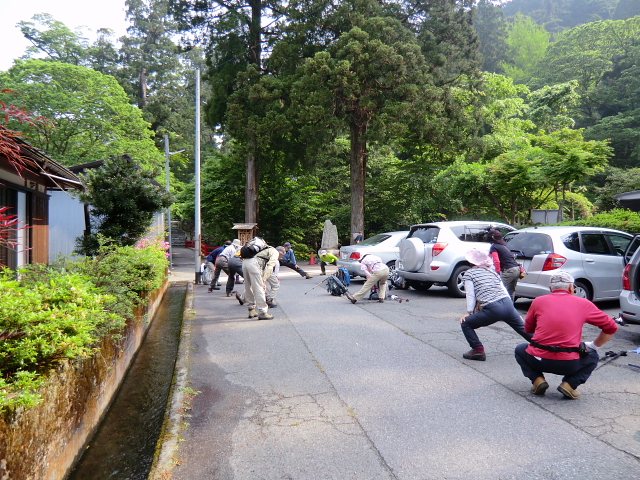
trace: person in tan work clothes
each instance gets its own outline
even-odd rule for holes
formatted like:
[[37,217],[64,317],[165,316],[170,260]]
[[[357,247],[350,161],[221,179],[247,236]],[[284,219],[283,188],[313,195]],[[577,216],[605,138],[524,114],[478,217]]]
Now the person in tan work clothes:
[[383,303],[386,296],[387,281],[389,277],[389,269],[387,265],[383,263],[381,258],[375,255],[369,254],[365,254],[360,261],[361,268],[367,279],[361,289],[355,294],[346,293],[347,298],[354,304],[366,295],[374,285],[379,284],[379,302]]

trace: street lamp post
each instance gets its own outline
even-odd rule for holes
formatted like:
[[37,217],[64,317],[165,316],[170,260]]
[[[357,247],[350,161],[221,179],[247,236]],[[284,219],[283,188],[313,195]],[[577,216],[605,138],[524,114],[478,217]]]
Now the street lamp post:
[[196,86],[195,125],[195,283],[200,285],[201,270],[200,272],[201,256],[201,214],[200,181],[200,92],[200,70],[196,69]]

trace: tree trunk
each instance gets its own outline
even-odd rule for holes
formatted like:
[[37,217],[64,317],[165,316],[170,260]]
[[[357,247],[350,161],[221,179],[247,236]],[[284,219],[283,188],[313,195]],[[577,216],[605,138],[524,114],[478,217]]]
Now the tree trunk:
[[[254,141],[250,140],[247,146],[246,186],[245,193],[245,223],[258,223],[259,204],[258,197],[259,190],[258,171],[257,152],[255,146]],[[249,134],[252,138],[252,133]]]
[[366,126],[359,125],[355,122],[351,122],[350,127],[350,143],[351,147],[350,156],[350,174],[351,196],[351,244],[354,244],[355,235],[359,232],[364,230],[364,203],[366,187],[366,176],[367,150],[366,141],[362,138],[366,131]]
[[[245,192],[245,223],[258,223],[259,209],[259,174],[258,170],[259,158],[259,153],[254,138],[253,132],[249,132],[249,140],[247,143],[246,187]],[[261,0],[250,0],[251,12],[251,22],[249,32],[249,50],[248,55],[251,62],[255,64],[261,69],[261,53],[262,47],[261,36],[262,32],[261,17],[263,5]]]
[[138,105],[139,109],[144,109],[147,104],[147,68],[142,68],[139,75],[139,101]]

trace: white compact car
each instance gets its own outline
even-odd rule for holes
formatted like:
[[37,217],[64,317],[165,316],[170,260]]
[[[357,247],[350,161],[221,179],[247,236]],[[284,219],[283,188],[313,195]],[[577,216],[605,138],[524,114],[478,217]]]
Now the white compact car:
[[406,238],[408,231],[397,231],[379,234],[369,238],[360,243],[340,248],[338,267],[343,267],[347,269],[351,276],[360,276],[364,277],[359,260],[366,254],[373,254],[378,256],[389,266],[390,270],[394,269],[398,255],[400,243]]

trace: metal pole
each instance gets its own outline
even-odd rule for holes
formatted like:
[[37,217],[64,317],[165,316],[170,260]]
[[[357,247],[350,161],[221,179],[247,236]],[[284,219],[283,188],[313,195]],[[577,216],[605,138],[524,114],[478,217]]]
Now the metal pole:
[[195,134],[195,264],[195,283],[199,285],[201,274],[200,270],[201,258],[201,220],[200,175],[200,70],[196,68],[196,94],[195,125],[196,129]]
[[[167,192],[170,192],[170,172],[169,161],[170,157],[169,146],[169,139],[167,134],[164,135],[165,156],[166,184],[166,188]],[[171,211],[171,206],[168,206],[167,211],[168,234],[169,252],[169,268],[172,269],[173,268],[172,257],[172,246]]]

